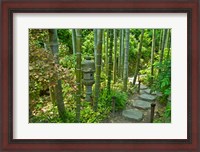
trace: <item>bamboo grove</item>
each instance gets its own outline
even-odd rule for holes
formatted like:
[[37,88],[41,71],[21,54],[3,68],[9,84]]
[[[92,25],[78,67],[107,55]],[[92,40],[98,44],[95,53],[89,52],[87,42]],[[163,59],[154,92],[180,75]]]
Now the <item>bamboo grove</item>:
[[[29,122],[35,123],[36,122],[48,123],[52,122],[57,123],[100,123],[109,118],[113,110],[119,114],[125,107],[129,98],[138,92],[138,81],[147,86],[153,91],[160,92],[162,95],[157,99],[164,106],[163,116],[156,122],[163,122],[171,116],[171,103],[167,100],[171,94],[171,29],[29,29]],[[95,66],[94,73],[94,83],[92,87],[91,101],[87,101],[86,94],[87,89],[84,82],[83,62],[89,57]],[[113,97],[115,97],[115,105],[113,108]]]

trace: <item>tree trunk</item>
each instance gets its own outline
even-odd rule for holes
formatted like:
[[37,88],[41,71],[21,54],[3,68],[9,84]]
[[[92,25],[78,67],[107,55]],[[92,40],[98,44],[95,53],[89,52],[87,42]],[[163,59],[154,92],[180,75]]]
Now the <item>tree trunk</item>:
[[161,30],[160,34],[159,47],[158,51],[161,51],[162,45],[162,40],[163,30]]
[[56,92],[55,87],[51,86],[49,88],[51,103],[52,102],[55,107],[56,104]]
[[80,104],[81,98],[80,100],[81,94],[81,29],[76,29],[76,79],[77,87],[78,91],[77,89],[76,100],[76,121],[79,122],[80,122]]
[[163,59],[164,52],[166,40],[167,34],[167,29],[164,29],[163,32],[162,44],[160,58],[160,63],[162,63]]
[[120,67],[121,73],[121,78],[123,78],[123,74],[124,60],[124,29],[121,29],[121,33],[120,42],[121,42],[120,44],[120,48],[121,58],[120,60],[121,64],[120,62],[121,69]]
[[96,57],[95,55],[96,61],[95,65],[96,69],[94,70],[96,70],[95,89],[95,99],[94,110],[96,111],[98,107],[98,101],[100,90],[100,84],[101,68],[101,64],[102,48],[102,31],[103,30],[99,29],[97,31],[97,48]]
[[127,87],[128,75],[128,61],[129,47],[129,29],[126,29],[125,37],[126,39],[126,43],[124,55],[124,68],[123,81],[124,89],[122,90],[127,91]]
[[118,38],[120,38],[120,42],[118,43],[120,43],[119,48],[119,52],[118,65],[118,76],[120,79],[121,75],[121,40],[122,34],[122,30],[120,30],[119,33],[120,37]]
[[168,50],[167,54],[167,58],[168,60],[170,56],[171,42],[171,37],[170,39],[171,34],[171,30],[169,28],[168,30],[167,43],[166,48],[167,46],[167,52]]
[[133,81],[133,85],[135,85],[137,76],[138,76],[138,73],[140,69],[140,62],[141,54],[143,39],[144,33],[144,29],[142,29],[142,33],[141,34],[139,47],[138,51],[137,60],[135,72]]
[[109,64],[108,69],[108,81],[107,86],[108,90],[108,94],[110,94],[110,89],[111,91],[110,87],[111,85],[111,81],[112,75],[111,77],[112,73],[112,55],[113,41],[113,30],[111,29],[109,30],[110,36],[110,41],[109,56],[109,61],[108,66]]
[[109,30],[107,29],[106,41],[106,45],[105,56],[105,70],[106,68],[105,72],[106,70],[106,75],[108,75],[108,48],[109,44],[108,46],[109,38]]
[[117,68],[117,31],[118,30],[114,29],[114,59],[113,72],[113,83],[115,84],[116,83],[116,79],[117,73],[116,74]]
[[73,55],[77,54],[76,53],[76,44],[75,46],[76,42],[76,36],[75,29],[72,29],[72,39],[73,51]]
[[168,48],[169,41],[170,29],[167,29],[166,41],[165,44],[164,48]]
[[156,35],[156,31],[157,30],[153,29],[152,38],[152,44],[151,57],[151,80],[150,84],[153,84],[154,68],[154,64],[153,66],[154,62],[154,55],[155,47]]
[[94,31],[94,51],[95,63],[95,65],[97,61],[96,60],[97,45],[97,29],[92,30]]
[[105,29],[103,29],[102,32],[102,56],[104,53],[104,57],[103,55],[102,58],[103,62],[101,63],[102,67],[102,72],[105,67],[105,58],[106,50],[105,52],[106,49],[105,44],[106,46],[106,42],[105,39],[106,41],[105,37],[106,39],[105,34]]
[[[163,32],[162,45],[161,51],[160,54],[160,64],[162,64],[164,53],[165,46],[167,34],[167,29],[164,29]],[[162,69],[159,69],[158,74],[160,74],[161,70]]]
[[[58,80],[55,88],[55,93],[56,101],[58,109],[59,114],[61,119],[65,122],[66,122],[66,116],[64,104],[62,91],[61,80]],[[59,64],[58,53],[58,41],[57,30],[55,29],[51,29],[47,30],[49,31],[49,37],[50,47],[55,57],[55,60],[56,64]],[[58,79],[58,77],[56,74],[56,78]]]

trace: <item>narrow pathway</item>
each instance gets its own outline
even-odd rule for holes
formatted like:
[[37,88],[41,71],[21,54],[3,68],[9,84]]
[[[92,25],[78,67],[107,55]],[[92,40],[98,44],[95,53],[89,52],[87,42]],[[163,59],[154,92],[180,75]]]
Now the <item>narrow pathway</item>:
[[148,86],[142,85],[141,84],[140,90],[140,94],[136,93],[130,96],[127,102],[126,107],[122,112],[116,112],[116,113],[111,115],[106,121],[106,123],[150,123],[151,103],[155,103],[156,102],[155,100],[158,95],[159,94],[153,93],[151,93],[149,88],[146,87]]

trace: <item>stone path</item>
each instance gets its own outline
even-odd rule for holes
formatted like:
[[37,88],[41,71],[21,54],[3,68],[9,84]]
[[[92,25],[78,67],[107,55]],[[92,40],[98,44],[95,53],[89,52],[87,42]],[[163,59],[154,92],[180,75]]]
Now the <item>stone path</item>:
[[135,100],[133,103],[133,107],[140,109],[146,110],[151,108],[151,103],[143,100]]
[[121,112],[116,113],[113,115],[107,120],[106,119],[106,123],[150,123],[151,103],[155,103],[156,97],[158,96],[157,93],[151,93],[151,91],[147,86],[143,85],[141,85],[140,88],[140,94],[135,94],[129,97],[125,110],[124,110]]
[[133,119],[133,120],[137,121],[141,121],[142,120],[144,115],[143,116],[143,112],[137,109],[126,109],[128,110],[123,110],[122,115],[127,118],[131,120]]
[[151,102],[155,101],[156,97],[155,95],[151,95],[151,94],[144,93],[144,94],[139,95],[139,98],[142,100]]

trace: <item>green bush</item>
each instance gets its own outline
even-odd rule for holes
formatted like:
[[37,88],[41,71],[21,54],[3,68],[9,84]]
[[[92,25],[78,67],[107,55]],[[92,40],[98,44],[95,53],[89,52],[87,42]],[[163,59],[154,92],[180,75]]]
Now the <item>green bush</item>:
[[68,68],[69,69],[75,69],[76,61],[76,56],[74,55],[66,55],[65,57],[61,58],[60,59],[60,64],[64,67]]
[[29,122],[32,123],[61,123],[62,121],[59,116],[57,106],[54,106],[51,102],[47,102],[50,100],[48,96],[43,96],[45,97],[41,97],[37,100],[39,101],[32,100],[31,106],[34,106],[34,108],[29,107],[32,109],[31,114],[30,116],[29,114]]
[[111,106],[108,104],[107,104],[105,100],[99,100],[98,105],[98,107],[96,111],[95,112],[90,102],[84,101],[81,102],[80,121],[82,123],[97,123],[101,122],[109,116],[111,110]]
[[103,89],[105,90],[101,90],[103,91],[101,92],[99,100],[102,102],[106,102],[107,106],[109,106],[112,110],[112,97],[115,97],[115,111],[117,111],[121,110],[125,108],[128,97],[127,93],[117,90],[111,90],[111,92],[108,96],[107,91],[107,89]]
[[99,121],[98,118],[98,117],[100,114],[99,112],[95,112],[92,107],[90,103],[90,102],[85,101],[81,103],[80,119],[80,122],[83,123],[94,123]]
[[168,101],[165,111],[164,118],[165,116],[165,122],[171,122],[171,102]]
[[158,62],[157,62],[154,64],[155,68],[159,69],[162,71],[155,77],[154,78],[154,82],[152,86],[152,90],[154,91],[158,91],[162,93],[163,94],[161,98],[160,97],[160,101],[165,103],[166,105],[167,101],[167,98],[170,96],[171,92],[171,61],[165,61],[161,64]]
[[115,111],[119,111],[125,108],[126,104],[128,98],[127,93],[121,91],[121,92],[116,90],[112,90],[111,95],[111,96],[115,96],[116,97],[115,102]]

